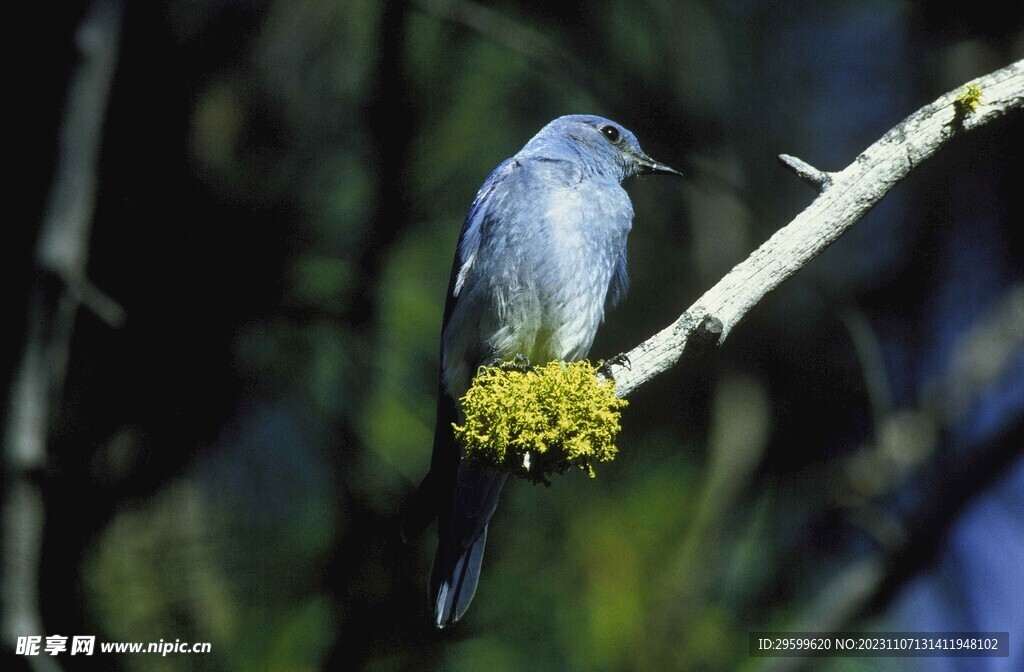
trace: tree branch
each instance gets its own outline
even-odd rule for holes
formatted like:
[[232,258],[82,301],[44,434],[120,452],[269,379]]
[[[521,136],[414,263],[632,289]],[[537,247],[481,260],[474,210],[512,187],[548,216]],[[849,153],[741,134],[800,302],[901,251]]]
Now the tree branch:
[[819,192],[812,204],[733,269],[699,299],[672,324],[607,365],[605,373],[616,381],[616,394],[623,398],[652,378],[675,365],[683,354],[697,350],[703,342],[721,343],[752,307],[836,240],[912,170],[954,138],[1024,106],[1024,61],[1020,61],[974,80],[946,94],[908,117],[868,148],[850,165],[837,173],[826,173],[785,154],[780,160]]
[[[14,372],[0,458],[4,490],[0,504],[0,550],[0,647],[14,651],[17,636],[45,636],[38,600],[39,560],[45,515],[41,480],[47,465],[47,446],[53,409],[64,380],[76,312],[80,304],[92,307],[105,320],[117,324],[123,320],[123,309],[88,282],[85,275],[96,194],[96,172],[110,88],[116,67],[122,11],[121,0],[96,0],[86,11],[74,36],[80,60],[72,77],[60,130],[57,159],[36,252],[36,276],[30,300],[23,354]],[[51,656],[32,656],[27,659],[35,670],[55,670],[59,667]]]

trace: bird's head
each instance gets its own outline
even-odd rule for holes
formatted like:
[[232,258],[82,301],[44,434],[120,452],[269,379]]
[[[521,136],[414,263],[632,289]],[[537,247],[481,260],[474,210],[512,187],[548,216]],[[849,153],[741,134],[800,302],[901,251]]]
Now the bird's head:
[[555,159],[576,158],[597,172],[614,177],[621,181],[633,175],[646,174],[663,174],[682,175],[678,171],[647,156],[643,151],[634,134],[616,122],[595,115],[567,115],[555,119],[546,126],[524,147],[524,151],[546,158]]

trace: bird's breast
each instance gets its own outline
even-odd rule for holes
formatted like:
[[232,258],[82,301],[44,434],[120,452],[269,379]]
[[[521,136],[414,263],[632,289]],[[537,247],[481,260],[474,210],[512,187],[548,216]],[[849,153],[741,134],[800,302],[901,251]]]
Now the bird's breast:
[[610,195],[598,189],[588,189],[584,184],[551,190],[537,218],[525,224],[520,234],[521,241],[508,247],[512,253],[505,277],[494,287],[499,317],[492,343],[499,357],[527,356],[531,361],[574,360],[586,356],[603,317],[605,301],[616,263],[625,245],[629,219],[623,215],[624,208],[629,208],[628,200],[624,205],[613,197],[626,194],[616,185]]

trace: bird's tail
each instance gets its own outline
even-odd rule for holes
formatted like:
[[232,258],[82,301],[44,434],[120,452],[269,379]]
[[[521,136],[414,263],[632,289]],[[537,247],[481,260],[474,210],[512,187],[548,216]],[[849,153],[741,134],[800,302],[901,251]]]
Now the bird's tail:
[[487,535],[486,525],[475,540],[467,547],[462,547],[450,539],[442,540],[439,545],[431,574],[429,593],[436,626],[443,628],[456,622],[464,614],[476,592]]
[[439,543],[429,586],[429,596],[437,627],[442,628],[454,623],[464,614],[476,591],[489,524],[494,513],[507,475],[489,468],[462,461],[457,468],[450,508],[439,516]]

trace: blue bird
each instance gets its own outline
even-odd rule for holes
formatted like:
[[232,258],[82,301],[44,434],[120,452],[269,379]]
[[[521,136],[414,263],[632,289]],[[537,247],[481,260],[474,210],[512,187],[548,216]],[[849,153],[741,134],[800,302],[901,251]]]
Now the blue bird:
[[597,116],[569,115],[551,121],[516,154],[495,168],[478,192],[461,230],[447,296],[441,340],[441,375],[431,469],[407,507],[402,533],[407,539],[437,517],[439,542],[429,584],[429,597],[435,623],[440,629],[461,619],[476,592],[488,527],[507,475],[462,461],[451,424],[462,420],[458,403],[479,366],[522,356],[534,363],[585,358],[606,311],[621,299],[627,291],[626,243],[635,212],[621,182],[634,175],[652,173],[681,174],[645,155],[634,135],[619,124]]

